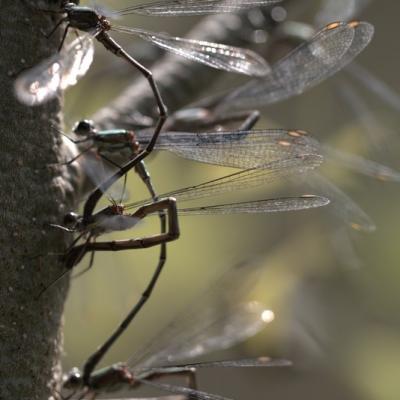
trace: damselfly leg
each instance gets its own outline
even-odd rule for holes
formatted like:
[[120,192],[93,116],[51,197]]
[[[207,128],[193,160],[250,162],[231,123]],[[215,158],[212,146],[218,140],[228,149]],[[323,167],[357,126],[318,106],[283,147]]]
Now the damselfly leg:
[[[163,210],[167,210],[168,220],[168,231],[164,233],[162,229],[162,233],[150,237],[116,242],[103,243],[103,250],[108,251],[115,251],[127,249],[144,248],[161,244],[160,256],[158,265],[150,281],[140,299],[119,326],[105,343],[93,354],[89,357],[84,366],[83,373],[83,381],[88,385],[91,373],[104,355],[125,330],[140,310],[150,297],[164,266],[166,258],[166,243],[170,241],[175,240],[179,237],[179,229],[176,205],[175,199],[169,198],[157,201],[149,205],[139,208],[131,217],[141,219],[151,213],[158,212],[161,218],[161,223],[163,229],[165,222],[165,216],[161,214]],[[90,251],[90,242],[88,246]]]

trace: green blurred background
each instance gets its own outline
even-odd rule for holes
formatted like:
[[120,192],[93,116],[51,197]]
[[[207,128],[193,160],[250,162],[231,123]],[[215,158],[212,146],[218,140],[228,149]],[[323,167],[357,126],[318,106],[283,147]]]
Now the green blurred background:
[[[253,339],[230,350],[211,355],[203,359],[220,359],[267,355],[292,359],[296,365],[289,369],[208,370],[199,372],[200,389],[239,399],[307,399],[398,400],[400,391],[400,332],[399,250],[398,246],[400,218],[397,210],[400,191],[397,184],[375,180],[349,172],[336,165],[324,167],[327,175],[362,207],[377,224],[376,232],[369,234],[351,231],[326,208],[301,212],[269,215],[184,217],[180,221],[182,235],[179,240],[168,245],[168,262],[154,294],[144,310],[105,359],[104,365],[125,360],[155,335],[192,300],[209,307],[211,302],[200,295],[225,268],[258,256],[264,273],[245,298],[259,300],[275,313],[275,320]],[[400,169],[397,112],[354,81],[340,74],[304,94],[266,109],[258,127],[278,127],[306,129],[322,141]],[[96,254],[94,269],[73,281],[65,313],[65,370],[82,363],[109,334],[137,299],[156,264],[159,249]],[[398,43],[400,3],[393,0],[375,0],[357,17],[372,22],[377,30],[374,39],[358,61],[400,94]],[[66,95],[66,124],[90,115],[117,94],[131,77],[122,64],[98,47],[94,65],[87,77]],[[226,170],[180,159],[172,155],[161,153],[151,156],[148,163],[157,191],[162,192],[222,175]],[[156,18],[130,17],[124,24],[182,35],[197,22],[197,18]],[[247,192],[247,199],[284,194],[304,194],[311,190],[276,184],[254,192]],[[312,22],[318,1],[297,0],[296,13],[289,13],[288,20]],[[365,114],[355,113],[339,93],[343,83],[356,89],[366,107]],[[111,236],[115,239],[158,231],[158,221],[154,218],[145,221],[136,230]],[[147,197],[143,186],[135,176],[129,178],[129,193],[133,200]],[[133,1],[103,1],[106,6],[121,8]],[[143,56],[148,48],[137,40],[137,49]],[[121,36],[122,44],[133,44],[132,39]],[[232,302],[239,302],[234,289],[229,297]],[[226,79],[235,83],[236,75]]]

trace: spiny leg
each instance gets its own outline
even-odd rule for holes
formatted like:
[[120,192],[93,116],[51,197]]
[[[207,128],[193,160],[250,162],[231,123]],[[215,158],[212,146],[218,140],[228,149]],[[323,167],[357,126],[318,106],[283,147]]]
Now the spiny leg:
[[86,142],[91,139],[87,137],[83,139],[74,139],[69,136],[60,130],[57,129],[58,132],[70,141],[75,144],[79,144],[85,142]]
[[64,34],[63,34],[61,42],[59,46],[58,51],[61,51],[62,48],[66,39],[68,31],[70,27],[70,25],[68,24],[65,29]]
[[80,238],[88,232],[84,232],[84,233],[78,236],[69,247],[65,253],[64,252],[63,260],[67,269],[71,269],[80,262],[88,251],[92,251],[88,247],[91,243],[93,236],[89,234],[87,238],[83,244],[74,246]]
[[[49,33],[45,35],[48,40],[51,36],[52,36],[62,23],[63,23],[68,20],[68,17],[64,17],[66,18],[62,18],[54,27]],[[64,31],[64,35],[66,35],[66,34]],[[57,12],[52,12],[55,13],[59,13]],[[66,31],[68,29],[64,30]]]
[[91,145],[83,150],[76,156],[69,160],[65,162],[57,163],[57,165],[69,165],[71,164],[82,156],[87,152],[93,149],[94,147],[94,145]]
[[[41,297],[49,288],[53,286],[67,274],[70,272],[70,268],[68,268],[63,272],[55,279],[41,290],[36,297],[37,299]],[[54,254],[56,255],[65,257],[67,255],[77,242],[79,240],[87,233],[83,232],[76,238],[68,248],[66,252],[59,254]],[[79,255],[78,253],[78,258],[81,259],[86,251],[84,246],[82,246],[80,253]],[[90,234],[85,243],[86,244],[90,241],[91,237]],[[52,225],[55,227],[59,228],[63,228],[62,226]],[[72,231],[70,230],[70,232],[74,232]],[[50,252],[49,255],[51,254]]]
[[[157,235],[151,237],[117,242],[93,243],[88,246],[92,249],[100,248],[105,245],[101,250],[110,251],[122,250],[130,248],[144,248],[166,243],[179,237],[179,229],[178,218],[175,199],[171,198],[166,198],[144,206],[138,209],[131,217],[142,219],[147,215],[167,209],[168,215],[168,232]],[[166,247],[162,247],[158,265],[153,275],[141,297],[119,326],[100,348],[88,358],[84,366],[83,373],[83,381],[85,385],[89,384],[91,374],[95,367],[105,354],[126,329],[150,297],[164,265],[166,257]],[[121,247],[119,246],[122,242],[124,243]]]

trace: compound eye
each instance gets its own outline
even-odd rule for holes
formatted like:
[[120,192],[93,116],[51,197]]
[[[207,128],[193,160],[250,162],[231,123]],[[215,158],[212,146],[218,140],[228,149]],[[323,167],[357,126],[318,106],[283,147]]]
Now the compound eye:
[[80,386],[82,381],[81,374],[78,368],[74,367],[68,374],[64,376],[64,381],[63,386],[68,389],[68,388],[72,389]]
[[73,385],[79,384],[80,382],[80,375],[78,374],[74,374],[69,376],[68,381]]
[[89,120],[84,120],[80,121],[74,126],[73,131],[75,134],[80,135],[86,136],[90,134],[95,130],[94,123],[93,121]]
[[79,217],[78,214],[77,214],[73,212],[69,212],[69,213],[65,215],[64,220],[64,224],[67,226],[75,225],[77,222]]

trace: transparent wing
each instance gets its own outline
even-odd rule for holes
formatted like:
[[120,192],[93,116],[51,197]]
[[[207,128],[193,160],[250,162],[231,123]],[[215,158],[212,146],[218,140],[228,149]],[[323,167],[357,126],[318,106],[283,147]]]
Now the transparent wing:
[[224,349],[234,345],[254,335],[274,319],[273,313],[258,302],[245,300],[259,279],[259,275],[264,267],[264,263],[259,261],[246,261],[226,270],[209,288],[206,292],[201,294],[183,310],[146,346],[140,351],[133,355],[128,362],[134,371],[145,371],[153,367],[163,367],[170,363],[202,355],[212,351]]
[[170,367],[156,368],[152,368],[148,370],[149,372],[170,373],[181,370],[185,370],[193,368],[209,368],[218,367],[235,368],[270,367],[282,367],[291,366],[292,364],[290,361],[282,359],[274,359],[267,357],[260,357],[256,358],[245,359],[235,360],[227,360],[207,362],[192,363],[186,364],[175,365]]
[[92,62],[94,52],[93,41],[89,35],[83,35],[78,38],[68,45],[60,52],[39,64],[35,67],[21,74],[15,82],[15,92],[18,99],[23,103],[31,106],[43,103],[55,97],[59,89],[63,90],[70,86],[75,85],[80,78],[85,75]]
[[96,11],[98,15],[104,16],[108,18],[118,18],[118,19],[122,16],[119,13],[103,4],[99,4],[96,0],[90,0],[89,5],[90,3],[90,8],[91,8]]
[[206,65],[213,68],[230,72],[235,72],[253,76],[264,76],[271,70],[265,60],[253,51],[249,50],[221,44],[169,36],[169,35],[161,33],[156,33],[128,27],[120,26],[113,26],[113,30],[124,33],[136,35],[168,51],[186,58]]
[[212,215],[221,214],[256,213],[265,213],[294,211],[320,207],[329,204],[329,199],[322,197],[310,195],[296,197],[261,200],[256,201],[217,205],[180,209],[178,210],[180,215],[204,215],[208,214]]
[[[100,185],[114,174],[116,170],[116,167],[109,164],[104,160],[99,157],[95,152],[90,154],[86,154],[78,159],[81,166],[95,187]],[[124,180],[125,179],[121,179],[113,185],[106,191],[106,195],[111,201],[114,200],[117,202],[121,202],[127,199],[129,194],[125,187]]]
[[354,79],[358,81],[361,85],[376,95],[384,102],[395,110],[400,112],[400,95],[387,84],[378,78],[361,65],[355,62],[346,68],[346,72]]
[[[241,171],[199,184],[162,194],[158,197],[175,197],[179,202],[206,197],[241,189],[252,187],[256,187],[264,183],[273,181],[273,180],[294,174],[301,174],[320,165],[323,160],[322,156],[310,154],[312,155],[296,156],[281,160],[258,166],[258,168],[253,168]],[[138,207],[149,202],[150,200],[133,203],[126,205],[126,209]]]
[[307,175],[307,183],[315,190],[319,190],[330,199],[330,206],[335,215],[354,229],[359,231],[370,232],[374,231],[376,227],[374,223],[371,219],[351,198],[335,185],[326,178],[315,172],[313,172]]
[[369,4],[371,0],[324,0],[320,9],[316,16],[315,21],[318,26],[322,26],[332,22],[333,21],[348,21],[356,16]]
[[360,258],[354,245],[354,241],[349,230],[347,226],[339,223],[336,223],[332,228],[330,235],[330,241],[332,245],[333,250],[337,260],[340,264],[345,266],[350,269],[354,270],[358,270],[363,267],[363,262]]
[[[185,321],[185,331],[179,330],[176,325],[167,328],[169,336],[167,342],[164,342],[164,348],[158,347],[158,351],[144,359],[139,365],[134,366],[134,370],[139,373],[146,372],[146,374],[149,367],[157,366],[161,366],[181,360],[192,358],[218,350],[226,349],[253,336],[266,326],[269,321],[264,321],[262,316],[265,309],[259,302],[250,302],[233,306],[223,314],[214,310],[204,310],[199,316],[192,318],[197,320],[193,322],[193,327],[187,326],[187,321]],[[175,335],[171,336],[171,328]]]
[[356,121],[360,126],[360,130],[362,131],[364,147],[368,149],[368,153],[387,155],[393,147],[392,146],[393,141],[396,140],[397,132],[389,128],[377,117],[375,109],[369,106],[364,97],[348,80],[344,81],[343,78],[335,85],[335,89],[342,100],[344,101],[345,105],[354,116]]
[[271,73],[262,79],[253,80],[233,91],[220,106],[221,109],[228,108],[255,108],[267,105],[301,93],[319,83],[337,72],[351,61],[367,46],[371,39],[374,31],[373,26],[365,22],[353,22],[349,23],[332,23],[320,31],[308,42],[301,45],[283,59],[273,66]]
[[103,217],[97,218],[96,223],[92,226],[103,233],[121,231],[128,230],[132,228],[138,224],[141,220],[139,218],[135,218],[131,216],[123,215],[116,215],[112,216],[108,215]]
[[400,172],[374,161],[366,159],[357,155],[337,150],[329,146],[325,145],[324,148],[327,158],[339,165],[364,175],[384,181],[400,182]]
[[[259,130],[228,132],[194,133],[180,132],[166,132],[161,134],[155,148],[159,150],[165,150],[191,160],[235,168],[250,168],[261,164],[296,155],[320,153],[320,145],[316,140],[302,131],[291,131],[280,129]],[[142,146],[146,145],[151,138],[152,132],[142,133],[138,132],[137,137]]]
[[222,13],[234,12],[255,7],[272,5],[280,2],[282,0],[167,0],[163,1],[156,1],[145,4],[130,6],[118,11],[117,14],[124,15],[133,14],[131,13],[153,16],[181,16],[202,15]]
[[186,387],[169,384],[152,381],[144,379],[137,379],[139,382],[149,386],[169,392],[178,394],[182,394],[189,397],[189,398],[203,400],[231,400],[225,397]]

